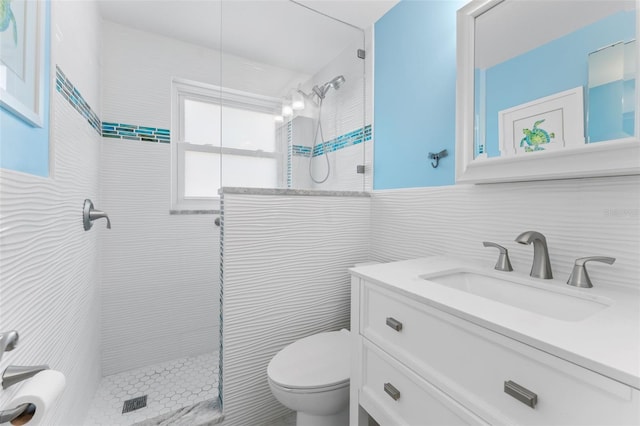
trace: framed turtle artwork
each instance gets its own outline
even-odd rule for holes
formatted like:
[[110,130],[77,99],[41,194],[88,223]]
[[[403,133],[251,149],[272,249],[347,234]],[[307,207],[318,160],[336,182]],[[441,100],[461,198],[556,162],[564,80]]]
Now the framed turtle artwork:
[[501,157],[508,157],[518,155],[523,155],[535,152],[553,151],[585,144],[584,125],[583,86],[575,88],[531,101],[514,107],[499,111],[499,143]]
[[44,2],[40,0],[0,0],[0,107],[9,111],[30,125],[36,127],[43,127],[44,95],[44,70],[47,65],[44,60],[45,42]]

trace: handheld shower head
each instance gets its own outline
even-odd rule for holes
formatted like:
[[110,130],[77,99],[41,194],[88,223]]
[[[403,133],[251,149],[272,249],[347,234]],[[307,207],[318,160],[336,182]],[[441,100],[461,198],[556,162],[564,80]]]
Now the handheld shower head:
[[336,90],[340,88],[342,84],[346,81],[343,75],[339,75],[328,82],[319,87],[317,85],[312,88],[313,92],[317,95],[319,99],[324,99],[327,93],[330,88],[334,88]]
[[337,90],[338,89],[340,88],[342,84],[346,81],[343,75],[339,75],[333,79],[328,83],[327,84]]

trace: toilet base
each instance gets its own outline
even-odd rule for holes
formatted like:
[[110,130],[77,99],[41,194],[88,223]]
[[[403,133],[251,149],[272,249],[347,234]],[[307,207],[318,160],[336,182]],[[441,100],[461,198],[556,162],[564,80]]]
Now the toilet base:
[[308,414],[298,411],[296,415],[296,426],[349,426],[349,405],[347,404],[344,409],[339,412],[334,414],[321,416]]

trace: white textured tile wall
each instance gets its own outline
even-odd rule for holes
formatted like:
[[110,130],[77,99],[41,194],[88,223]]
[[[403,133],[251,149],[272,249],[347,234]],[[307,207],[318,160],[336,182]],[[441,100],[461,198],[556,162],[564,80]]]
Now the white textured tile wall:
[[[20,333],[20,342],[15,350],[4,355],[0,364],[0,372],[10,365],[36,365],[45,363],[66,375],[66,387],[60,398],[44,418],[42,425],[81,425],[100,378],[98,240],[102,231],[97,228],[85,233],[82,223],[82,204],[86,197],[98,202],[99,136],[86,120],[57,92],[53,83],[50,96],[51,108],[50,153],[52,160],[51,176],[46,179],[0,168],[0,327],[3,331],[15,329]],[[80,92],[90,100],[92,108],[99,103],[98,95],[97,41],[98,15],[94,2],[52,2],[52,31],[58,36],[52,38],[52,80],[55,76],[55,63],[70,77]],[[7,404],[21,384],[0,391],[0,409],[11,408]],[[82,40],[75,38],[82,31]]]
[[168,144],[131,141],[103,138],[102,143],[102,156],[100,180],[102,196],[101,208],[109,214],[113,229],[103,234],[100,250],[102,261],[101,273],[103,370],[104,376],[155,363],[217,351],[219,346],[219,228],[214,225],[215,215],[169,215],[170,189],[170,148]]
[[589,265],[589,273],[594,283],[603,282],[638,288],[640,283],[640,176],[627,177],[578,179],[573,180],[411,189],[373,192],[372,204],[371,253],[373,260],[388,261],[442,254],[482,259],[491,267],[497,259],[496,250],[482,247],[482,241],[493,241],[508,248],[514,268],[521,271],[530,271],[533,253],[532,247],[518,244],[513,241],[522,231],[533,230],[542,232],[547,238],[554,278],[567,280],[576,258],[595,255],[613,256],[618,260],[611,266],[594,262]]
[[169,129],[171,116],[171,81],[173,77],[181,77],[212,84],[220,84],[219,53],[200,47],[157,35],[137,30],[108,21],[103,21],[102,66],[103,113],[101,117],[103,121],[131,124]]
[[[155,362],[209,351],[217,348],[218,306],[218,229],[212,226],[213,216],[169,216],[169,146],[160,144],[140,143],[104,138],[101,183],[104,201],[100,207],[111,215],[113,231],[105,235],[101,248],[104,260],[102,268],[102,333],[104,374],[111,374]],[[272,95],[293,80],[303,81],[309,77],[261,64],[261,78],[248,77],[251,63],[241,58],[189,44],[104,21],[102,25],[103,34],[102,59],[103,120],[166,128],[170,127],[170,85],[172,77],[179,77]],[[346,119],[329,125],[336,132],[345,133],[363,125],[362,93],[364,89],[362,77],[362,61],[355,59],[355,47],[349,51],[350,69],[340,68],[351,83],[341,90],[344,105]],[[356,175],[354,165],[350,168],[359,184],[343,189],[362,190],[362,176]],[[257,81],[262,85],[258,88],[242,86]],[[344,155],[345,160],[356,161],[352,155]],[[362,157],[362,145],[354,156]]]
[[[330,89],[323,101],[321,116],[324,141],[328,141],[372,123],[372,80],[373,66],[372,29],[362,32],[354,30],[353,43],[315,75],[303,86],[308,93],[314,85],[321,85],[339,75],[343,75],[346,81],[338,90]],[[373,140],[328,153],[331,172],[325,182],[318,184],[309,179],[308,163],[309,157],[295,157],[295,163],[301,163],[303,167],[295,166],[293,179],[295,189],[301,187],[324,190],[339,190],[360,191],[372,189]],[[313,157],[313,167],[315,180],[320,180],[326,175],[326,160],[324,156]],[[309,107],[302,115],[314,119],[313,139],[317,125],[318,109]],[[366,49],[365,61],[357,57],[357,49]],[[366,165],[364,174],[356,174],[356,165]],[[295,144],[313,146],[313,140],[305,141],[296,140]],[[316,143],[320,143],[319,135]]]
[[[44,420],[47,425],[66,425],[81,424],[100,379],[98,240],[102,230],[95,229],[85,232],[82,223],[82,207],[85,197],[99,202],[98,186],[99,138],[96,132],[63,97],[55,93],[52,97],[53,120],[55,127],[52,132],[55,146],[55,177],[41,178],[2,169],[0,173],[0,321],[2,331],[16,329],[20,335],[20,342],[15,350],[4,355],[0,364],[0,372],[10,365],[32,365],[47,364],[66,375],[67,383],[63,395]],[[0,390],[0,407],[8,409],[8,401],[21,385],[17,385],[4,391]]]
[[[357,57],[357,49],[364,49],[365,41],[363,32],[354,29],[353,41],[335,58],[321,70],[313,76],[309,80],[304,86],[305,91],[309,93],[314,85],[320,86],[339,75],[344,75],[345,81],[339,89],[329,89],[323,101],[322,108],[322,121],[325,140],[329,140],[362,127],[365,117],[365,105],[364,101],[365,91],[365,61]],[[310,117],[317,119],[317,111],[310,111]]]
[[[170,91],[172,77],[178,77],[268,96],[279,96],[283,87],[288,87],[290,81],[303,79],[309,76],[265,64],[257,63],[247,59],[188,43],[131,28],[108,21],[103,21],[103,72],[103,120],[107,121],[156,127],[169,128],[171,109]],[[213,32],[220,26],[214,19],[211,24]]]
[[[329,177],[326,182],[319,184],[313,183],[309,188],[337,191],[365,191],[365,175],[357,173],[357,165],[365,164],[365,171],[371,175],[372,161],[367,162],[364,157],[366,152],[372,152],[373,141],[368,141],[360,144],[350,146],[328,153],[330,169]],[[327,162],[325,154],[312,158],[313,175],[317,180],[321,180],[326,176]],[[305,165],[301,172],[308,176],[309,173],[308,166],[309,157],[295,157],[303,160],[297,160]]]
[[75,87],[79,89],[83,97],[100,118],[101,116],[101,90],[100,83],[101,66],[99,53],[101,40],[100,24],[101,20],[96,1],[52,1],[52,10],[51,43],[53,50],[53,63],[60,65],[67,78],[71,80]]
[[[103,367],[105,375],[164,361],[219,350],[219,228],[214,226],[214,215],[170,215],[170,148],[168,144],[130,141],[104,138],[103,143],[101,185],[104,201],[102,208],[112,216],[113,230],[103,239],[101,249],[104,260],[102,270],[103,282],[101,292],[103,299],[102,319]],[[170,91],[172,77],[179,77],[219,85],[220,81],[220,52],[104,21],[103,26],[102,74],[103,90],[103,120],[170,129],[171,108]],[[223,56],[230,63],[238,63],[235,57]],[[213,22],[211,31],[217,31],[217,23]]]
[[223,229],[224,233],[223,262],[223,407],[225,415],[224,425],[256,425],[284,416],[288,411],[273,398],[268,386],[266,370],[269,361],[280,349],[298,339],[319,332],[349,327],[350,295],[350,280],[347,268],[368,259],[370,198],[364,197],[283,196],[225,194],[223,201]]

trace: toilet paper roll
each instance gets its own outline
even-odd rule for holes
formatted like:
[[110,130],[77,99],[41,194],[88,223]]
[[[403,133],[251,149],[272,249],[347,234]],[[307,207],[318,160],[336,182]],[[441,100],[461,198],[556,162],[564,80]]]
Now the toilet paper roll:
[[38,373],[26,381],[7,405],[9,407],[14,408],[25,403],[29,403],[35,405],[35,412],[29,420],[26,415],[19,424],[34,426],[38,425],[49,410],[51,410],[52,405],[62,392],[65,386],[66,380],[64,374],[55,370],[46,370]]

